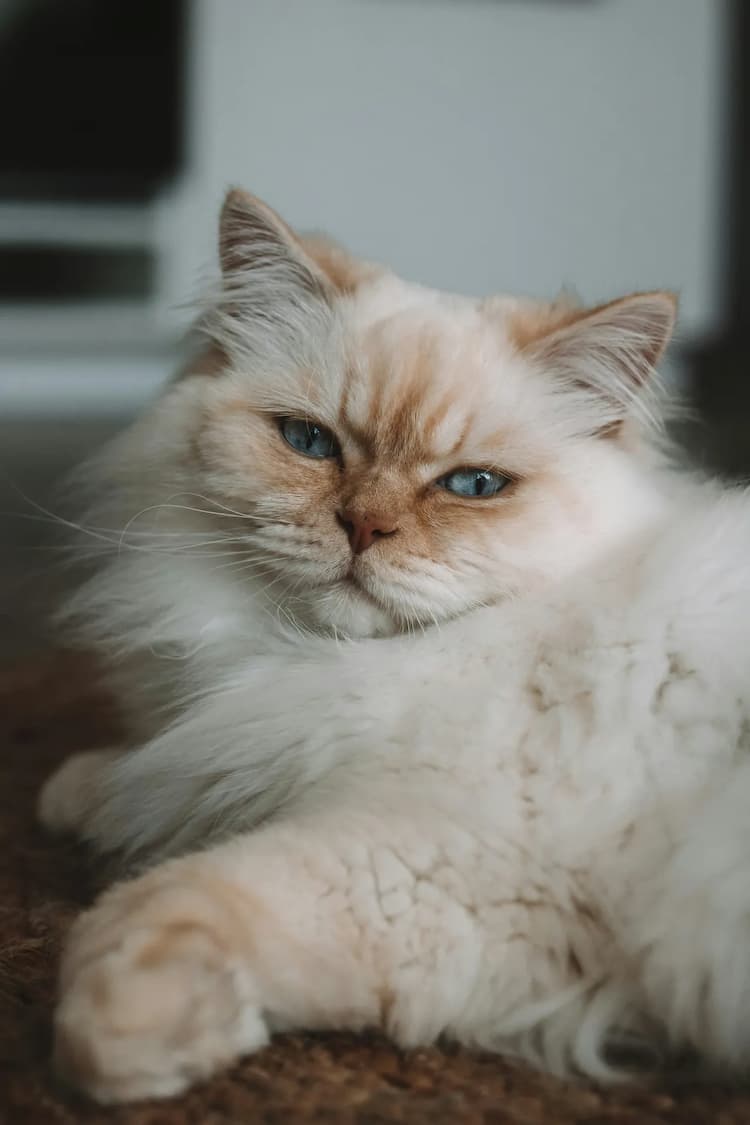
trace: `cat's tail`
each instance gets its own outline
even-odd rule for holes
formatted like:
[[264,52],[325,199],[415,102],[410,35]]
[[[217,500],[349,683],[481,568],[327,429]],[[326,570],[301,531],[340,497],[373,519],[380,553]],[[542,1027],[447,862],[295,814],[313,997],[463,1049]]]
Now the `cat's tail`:
[[525,1061],[561,1077],[582,1077],[606,1085],[640,1082],[664,1072],[670,1064],[670,1052],[663,1030],[645,1011],[632,980],[604,978],[579,982],[556,994],[521,1006],[516,1012],[504,1017],[500,1031],[475,1037],[474,1045]]
[[722,772],[698,806],[686,817],[665,864],[646,876],[635,898],[629,942],[646,1008],[659,1020],[672,1051],[693,1050],[711,1072],[738,1074],[750,1068],[750,761]]
[[669,825],[657,815],[638,827],[640,866],[630,872],[628,902],[616,938],[621,954],[619,975],[574,984],[565,992],[519,1009],[515,1022],[504,1020],[500,1037],[485,1038],[481,1045],[514,1054],[561,1075],[579,1074],[604,1084],[685,1071],[693,1078],[737,1077],[750,1071],[750,765],[749,761],[721,771],[699,800],[687,800]]

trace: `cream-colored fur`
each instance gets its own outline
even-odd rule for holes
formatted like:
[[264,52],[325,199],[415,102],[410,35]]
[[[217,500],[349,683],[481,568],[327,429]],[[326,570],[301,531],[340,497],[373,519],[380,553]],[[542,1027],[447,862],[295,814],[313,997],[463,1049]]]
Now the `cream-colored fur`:
[[[233,192],[222,221],[223,286],[201,321],[211,346],[136,425],[81,474],[93,494],[81,524],[92,546],[96,571],[67,607],[67,620],[104,655],[137,731],[129,748],[75,756],[47,784],[40,799],[41,820],[150,870],[110,890],[74,927],[63,961],[55,1034],[58,1066],[101,1102],[173,1094],[287,1027],[381,1027],[405,1046],[447,1037],[521,1056],[557,1072],[617,1079],[631,1062],[650,1069],[689,1051],[716,1068],[746,1065],[748,867],[748,710],[744,668],[750,606],[748,497],[670,472],[657,450],[651,426],[660,409],[650,378],[672,328],[673,302],[663,293],[636,295],[591,311],[500,298],[483,302],[432,293],[293,234],[265,205]],[[313,461],[285,444],[276,419],[292,415],[312,420],[334,432],[340,455]],[[509,484],[489,500],[456,496],[441,485],[447,473],[471,467],[502,474]],[[356,520],[389,530],[355,555],[345,528]]]

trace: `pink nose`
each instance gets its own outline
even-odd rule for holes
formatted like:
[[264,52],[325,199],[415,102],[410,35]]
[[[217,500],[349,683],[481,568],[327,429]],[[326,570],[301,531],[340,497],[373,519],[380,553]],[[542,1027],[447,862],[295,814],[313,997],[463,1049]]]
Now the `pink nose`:
[[353,554],[358,555],[365,551],[380,539],[395,534],[398,528],[393,519],[384,516],[367,513],[360,514],[349,511],[337,514],[337,520],[347,534]]

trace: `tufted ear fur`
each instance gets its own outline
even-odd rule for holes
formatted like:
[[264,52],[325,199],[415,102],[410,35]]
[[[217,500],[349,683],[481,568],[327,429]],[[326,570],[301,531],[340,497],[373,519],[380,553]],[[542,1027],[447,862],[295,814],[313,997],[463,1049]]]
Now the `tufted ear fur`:
[[313,362],[315,348],[325,340],[332,321],[331,309],[334,291],[326,275],[308,253],[299,237],[274,211],[259,199],[239,189],[227,193],[221,212],[219,226],[219,256],[222,276],[220,289],[211,299],[201,327],[214,349],[227,358],[227,365],[241,369],[258,364],[290,369]]
[[291,286],[315,296],[330,296],[354,292],[359,284],[380,272],[379,267],[356,258],[322,234],[297,235],[267,204],[239,188],[228,191],[222,208],[219,229],[219,256],[225,280],[247,279],[254,270],[271,268]]
[[220,287],[207,295],[204,310],[195,323],[196,348],[178,377],[221,373],[234,364],[240,368],[257,362],[285,367],[314,363],[315,352],[332,326],[331,309],[337,297],[349,295],[365,281],[384,272],[381,267],[357,259],[324,235],[299,235],[271,207],[249,193],[235,187],[225,197],[219,221],[219,259],[221,267]]
[[527,315],[521,336],[516,332],[516,340],[528,357],[578,392],[588,391],[598,399],[602,415],[600,433],[613,433],[630,412],[643,408],[653,390],[651,383],[655,368],[665,351],[671,337],[676,319],[677,301],[675,295],[666,291],[653,291],[624,297],[589,310],[563,307],[555,318],[540,316],[536,333]]
[[219,226],[219,256],[225,286],[240,293],[260,283],[266,289],[271,301],[283,294],[296,300],[326,297],[326,280],[293,231],[274,211],[259,199],[239,189],[232,189],[227,194],[221,212]]

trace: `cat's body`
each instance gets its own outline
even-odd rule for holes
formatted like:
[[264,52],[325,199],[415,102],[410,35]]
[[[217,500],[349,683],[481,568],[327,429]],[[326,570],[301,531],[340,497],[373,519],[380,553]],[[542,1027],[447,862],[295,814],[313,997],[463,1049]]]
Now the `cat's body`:
[[719,1067],[746,1063],[750,830],[746,826],[750,708],[744,663],[750,619],[750,498],[669,472],[637,418],[643,385],[671,330],[671,303],[661,294],[633,297],[587,314],[567,307],[453,299],[408,286],[316,243],[303,248],[263,205],[233,197],[221,228],[227,291],[211,325],[214,347],[94,469],[96,499],[85,521],[103,543],[102,563],[68,611],[107,659],[146,744],[71,759],[41,797],[43,820],[140,861],[177,856],[110,892],[75,928],[63,968],[57,1035],[59,1063],[103,1101],[171,1093],[286,1027],[383,1027],[405,1045],[430,1042],[440,1034],[521,1054],[556,1070],[613,1076],[611,1048],[631,1042],[661,1058],[690,1047]]

